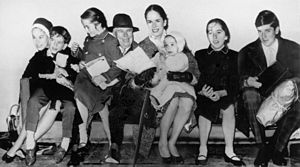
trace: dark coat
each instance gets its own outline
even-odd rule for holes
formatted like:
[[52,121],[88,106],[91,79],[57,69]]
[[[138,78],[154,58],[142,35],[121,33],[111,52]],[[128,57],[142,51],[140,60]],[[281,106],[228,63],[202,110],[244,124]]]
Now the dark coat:
[[[244,80],[251,76],[253,77],[256,76],[267,68],[266,60],[260,39],[257,40],[249,44],[240,50],[238,57],[238,69],[240,77],[240,87],[242,90]],[[278,38],[278,51],[276,56],[276,60],[281,63],[284,67],[288,68],[289,72],[292,74],[291,78],[300,78],[300,45],[292,41],[282,38]],[[242,107],[238,107],[238,114],[239,120],[237,120],[237,125],[241,127],[238,129],[243,129],[242,132],[249,136],[249,125],[248,116],[246,112],[244,111]],[[242,101],[238,106],[241,106]],[[297,85],[299,88],[299,81]]]

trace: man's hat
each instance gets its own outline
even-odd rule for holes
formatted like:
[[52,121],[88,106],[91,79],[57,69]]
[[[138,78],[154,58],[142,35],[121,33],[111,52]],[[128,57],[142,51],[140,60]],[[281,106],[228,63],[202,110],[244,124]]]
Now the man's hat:
[[117,27],[123,28],[121,27],[128,28],[133,28],[133,32],[139,31],[139,28],[133,26],[132,21],[129,15],[121,13],[120,14],[116,14],[113,19],[113,26],[109,27],[108,26],[108,31],[112,32],[113,30],[113,28],[119,28]]

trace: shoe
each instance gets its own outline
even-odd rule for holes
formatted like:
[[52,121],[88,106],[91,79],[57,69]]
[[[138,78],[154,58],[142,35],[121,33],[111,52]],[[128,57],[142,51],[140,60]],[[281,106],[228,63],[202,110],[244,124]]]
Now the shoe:
[[268,151],[268,146],[263,146],[259,151],[254,162],[254,166],[257,167],[267,167],[268,165],[268,163],[270,159],[270,151]]
[[[7,163],[11,163],[17,156],[20,160],[24,160],[25,159],[25,155],[26,155],[24,151],[22,149],[18,149],[20,150],[17,150],[14,156],[12,157],[7,154],[7,152],[2,156],[2,160],[6,162]],[[18,155],[21,154],[22,154],[22,156]],[[21,153],[18,153],[19,152]]]
[[225,162],[231,163],[235,166],[246,166],[244,162],[240,159],[241,160],[234,160],[235,157],[239,158],[236,156],[229,157],[225,154],[227,153],[224,153],[224,158]]
[[82,160],[81,159],[77,152],[76,151],[72,151],[71,154],[71,156],[69,162],[68,161],[67,166],[76,166],[80,165],[80,162],[84,161]]
[[201,155],[199,154],[195,159],[195,164],[198,165],[207,165],[207,160],[208,160],[207,156],[203,155]]
[[75,147],[76,148],[72,150],[70,159],[68,163],[67,162],[67,166],[77,166],[81,163],[79,162],[83,162],[86,155],[88,155],[89,151],[89,144],[87,144],[89,143],[85,144],[85,146],[79,148]]
[[284,153],[274,150],[272,155],[272,159],[273,163],[274,164],[278,166],[285,166],[287,165],[287,161],[288,160],[284,159]]
[[172,157],[171,156],[169,157],[161,157],[162,159],[162,163],[165,164],[171,164],[172,162]]
[[7,154],[7,152],[2,156],[2,160],[6,162],[6,163],[10,163],[15,159],[16,155],[12,157]]
[[172,159],[172,163],[175,164],[184,164],[184,160],[182,156],[181,155],[177,156],[175,156],[171,155]]
[[55,153],[54,154],[54,158],[56,163],[60,163],[63,159],[65,157],[66,151],[66,150],[59,145],[57,148]]
[[34,149],[30,149],[26,150],[25,164],[28,166],[29,166],[33,165],[36,161],[36,147],[32,148]]
[[50,148],[48,148],[42,152],[42,155],[54,155],[57,149],[57,146],[50,146]]
[[120,162],[120,154],[118,150],[118,146],[114,144],[113,143],[109,151],[108,155],[106,155],[104,161],[103,159],[103,163],[115,164],[119,164]]

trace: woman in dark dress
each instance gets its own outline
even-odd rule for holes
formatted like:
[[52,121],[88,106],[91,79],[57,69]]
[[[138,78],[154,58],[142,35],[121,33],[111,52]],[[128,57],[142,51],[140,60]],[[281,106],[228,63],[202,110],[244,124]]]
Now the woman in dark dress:
[[196,164],[206,164],[208,151],[207,146],[207,142],[211,128],[211,123],[216,121],[219,117],[220,111],[222,114],[222,126],[225,139],[225,146],[224,161],[233,163],[235,165],[244,165],[243,161],[236,156],[233,149],[233,143],[235,128],[235,124],[234,103],[237,91],[238,85],[237,56],[237,52],[229,49],[227,44],[229,43],[230,37],[229,29],[223,20],[217,18],[209,21],[206,28],[207,37],[210,43],[209,48],[200,50],[195,53],[195,57],[198,63],[199,69],[202,72],[198,84],[196,85],[197,97],[197,108],[195,112],[195,115],[198,120],[200,135],[200,141],[199,154],[196,160]]

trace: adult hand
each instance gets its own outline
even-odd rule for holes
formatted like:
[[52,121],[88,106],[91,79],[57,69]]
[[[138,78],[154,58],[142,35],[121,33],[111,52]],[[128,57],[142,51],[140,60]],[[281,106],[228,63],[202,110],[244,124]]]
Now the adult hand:
[[78,51],[79,45],[79,44],[75,42],[72,43],[70,48],[73,53],[76,53],[77,49]]
[[94,77],[93,76],[92,81],[93,83],[98,86],[102,83],[106,81],[107,80],[103,75],[99,75]]
[[245,80],[245,86],[249,87],[260,88],[262,85],[263,84],[257,81],[258,79],[258,77],[247,77],[249,78]]

